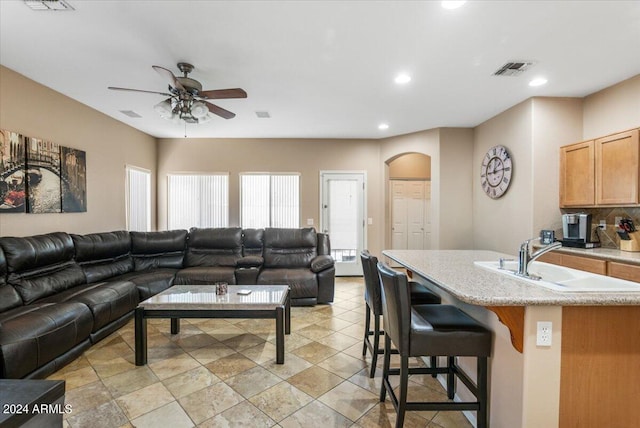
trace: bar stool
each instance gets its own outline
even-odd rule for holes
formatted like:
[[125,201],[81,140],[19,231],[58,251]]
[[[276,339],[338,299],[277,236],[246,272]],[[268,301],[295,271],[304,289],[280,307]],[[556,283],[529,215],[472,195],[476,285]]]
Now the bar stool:
[[[488,427],[488,375],[487,360],[491,352],[491,332],[458,308],[451,305],[411,305],[406,276],[392,269],[384,263],[378,263],[377,267],[382,285],[382,296],[383,318],[385,329],[385,348],[383,374],[380,401],[384,403],[387,391],[397,414],[396,427],[402,427],[406,410],[450,411],[473,410],[477,411],[477,428],[484,428]],[[408,376],[412,374],[433,374],[442,373],[447,375],[447,395],[450,400],[454,398],[456,377],[461,380],[478,401],[471,402],[407,402]],[[447,367],[437,368],[408,368],[408,358],[420,356],[447,356]],[[456,356],[471,356],[477,358],[477,379],[475,384],[463,370],[455,362]],[[400,368],[391,368],[389,351],[393,342],[400,355]],[[400,375],[400,383],[398,397],[394,392],[389,380],[389,375]]]
[[[380,335],[384,335],[384,331],[380,327],[380,319],[382,315],[381,288],[377,270],[378,259],[370,254],[367,250],[363,250],[360,255],[362,264],[365,286],[365,293],[366,313],[363,352],[364,357],[368,348],[372,356],[370,372],[370,378],[374,377],[376,368],[377,356],[383,353],[384,349],[380,347],[379,341]],[[415,282],[409,282],[408,285],[410,289],[411,301],[412,304],[438,304],[442,301],[439,296],[431,291],[423,285]],[[374,325],[374,329],[371,331],[371,314],[373,314]],[[434,356],[431,361],[432,368],[436,366],[436,359]],[[372,344],[369,338],[372,334],[374,336]]]

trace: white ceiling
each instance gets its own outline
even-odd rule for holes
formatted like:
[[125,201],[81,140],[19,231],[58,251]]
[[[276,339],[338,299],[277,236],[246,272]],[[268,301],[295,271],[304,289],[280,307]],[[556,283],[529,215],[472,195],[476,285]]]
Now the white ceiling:
[[[215,102],[238,115],[232,120],[217,118],[205,124],[187,126],[188,137],[379,138],[439,127],[473,127],[531,96],[582,97],[640,73],[640,1],[469,1],[459,10],[444,10],[438,1],[137,1],[67,0],[76,10],[69,12],[34,12],[19,0],[1,0],[0,5],[0,64],[131,126],[156,137],[184,137],[184,127],[159,118],[152,106],[165,98],[159,95],[106,90],[109,85],[165,92],[167,81],[150,67],[158,64],[180,75],[175,63],[186,61],[197,67],[190,76],[200,81],[205,89],[244,88],[249,98]],[[534,60],[536,65],[518,77],[491,76],[503,63],[514,60]],[[400,87],[392,81],[398,72],[411,73],[411,83]],[[529,79],[544,75],[550,83],[537,89],[528,86]],[[132,120],[118,111],[131,109],[143,117]],[[271,119],[257,119],[255,111],[269,111]],[[377,128],[382,121],[390,125],[385,132]]]

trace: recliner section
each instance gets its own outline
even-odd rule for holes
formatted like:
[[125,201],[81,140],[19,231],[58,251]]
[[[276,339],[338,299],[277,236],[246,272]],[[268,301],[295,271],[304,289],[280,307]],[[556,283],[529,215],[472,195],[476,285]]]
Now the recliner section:
[[175,284],[210,284],[221,281],[231,284],[236,284],[235,272],[238,260],[242,258],[242,228],[201,229],[190,228],[188,243],[185,255],[184,268],[179,271],[175,280]]
[[189,232],[182,230],[155,232],[132,232],[120,231],[78,235],[59,232],[28,237],[0,237],[0,378],[42,378],[54,372],[77,357],[90,346],[113,332],[128,322],[139,302],[177,284],[209,284],[220,281],[236,284],[287,284],[291,287],[292,305],[308,305],[333,302],[335,271],[328,236],[312,229],[290,229],[192,228]]

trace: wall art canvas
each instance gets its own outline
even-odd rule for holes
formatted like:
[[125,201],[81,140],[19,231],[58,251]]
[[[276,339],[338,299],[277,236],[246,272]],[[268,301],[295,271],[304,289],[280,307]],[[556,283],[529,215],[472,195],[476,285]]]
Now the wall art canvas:
[[86,212],[86,152],[84,151],[62,146],[60,150],[61,179],[62,197],[62,212]]
[[61,212],[61,190],[60,167],[60,146],[56,143],[35,138],[27,137],[26,142],[27,150],[26,155],[27,199],[28,203],[27,210],[31,213],[57,213]]
[[0,130],[0,213],[22,213],[26,212],[26,187],[25,144],[25,138],[20,134],[6,130]]

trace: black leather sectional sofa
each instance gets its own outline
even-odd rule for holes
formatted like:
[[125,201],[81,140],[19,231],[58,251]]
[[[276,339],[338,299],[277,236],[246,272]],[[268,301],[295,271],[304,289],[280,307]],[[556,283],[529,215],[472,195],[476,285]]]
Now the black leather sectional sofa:
[[289,284],[293,305],[310,305],[333,302],[335,273],[328,236],[311,229],[254,229],[228,228],[201,229],[193,228],[189,231],[135,232],[120,231],[82,235],[76,235],[59,232],[29,237],[0,237],[0,378],[43,378],[75,359],[86,349],[122,326],[130,319],[139,302],[176,284],[210,284],[221,280],[233,284]]

